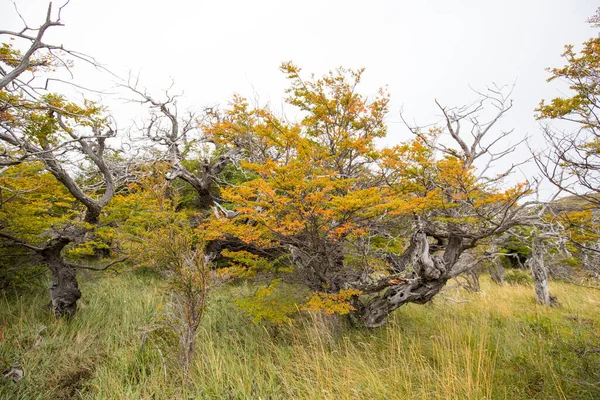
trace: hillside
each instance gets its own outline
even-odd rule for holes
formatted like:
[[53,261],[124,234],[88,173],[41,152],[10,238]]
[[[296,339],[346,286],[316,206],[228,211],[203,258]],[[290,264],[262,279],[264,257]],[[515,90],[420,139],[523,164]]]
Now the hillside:
[[[584,198],[577,196],[571,195],[560,198],[556,200],[552,203],[552,208],[555,212],[581,210],[585,208],[592,207],[592,203]],[[600,194],[591,194],[590,197],[597,200],[600,200]]]

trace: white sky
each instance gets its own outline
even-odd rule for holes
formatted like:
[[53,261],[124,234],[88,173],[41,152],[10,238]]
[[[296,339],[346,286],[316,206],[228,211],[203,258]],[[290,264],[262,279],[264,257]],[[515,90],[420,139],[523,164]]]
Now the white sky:
[[[516,84],[513,109],[503,121],[503,127],[515,127],[515,136],[531,135],[539,138],[539,128],[532,112],[542,98],[557,96],[564,87],[546,83],[546,67],[563,65],[561,54],[565,44],[579,44],[598,33],[585,22],[600,4],[590,0],[511,0],[499,1],[475,0],[369,1],[307,0],[294,2],[282,0],[228,1],[72,0],[63,13],[64,27],[52,29],[47,41],[92,55],[117,74],[125,77],[129,71],[141,72],[141,82],[155,93],[169,86],[171,77],[179,90],[184,90],[186,104],[197,106],[224,104],[236,93],[271,103],[276,109],[280,107],[286,82],[278,67],[282,61],[293,60],[307,75],[314,72],[318,76],[335,67],[366,68],[362,93],[373,95],[378,87],[387,85],[391,96],[388,143],[395,143],[408,138],[407,129],[398,123],[400,107],[408,119],[424,124],[436,121],[440,117],[433,101],[436,97],[443,105],[462,105],[476,98],[468,86],[484,90],[488,84]],[[16,0],[18,8],[31,26],[37,26],[44,19],[47,2],[39,0]],[[0,0],[0,27],[14,29],[22,26],[10,0]],[[82,72],[76,79],[81,84],[107,86],[98,75]],[[113,100],[107,101],[117,114],[125,106]]]

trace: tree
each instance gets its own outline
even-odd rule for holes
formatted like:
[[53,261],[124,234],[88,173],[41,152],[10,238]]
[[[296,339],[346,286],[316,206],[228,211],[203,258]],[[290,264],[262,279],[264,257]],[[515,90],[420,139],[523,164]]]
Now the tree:
[[[271,160],[278,160],[288,156],[292,148],[281,148],[274,144],[288,127],[266,109],[251,109],[247,101],[241,97],[236,95],[226,109],[222,110],[217,107],[207,108],[199,114],[189,110],[181,117],[177,103],[178,96],[170,93],[170,89],[166,91],[162,100],[153,97],[140,87],[138,80],[131,78],[126,87],[138,97],[141,104],[150,106],[150,116],[141,129],[144,139],[148,141],[143,145],[151,160],[168,162],[171,168],[164,175],[173,185],[173,190],[191,189],[195,193],[194,209],[201,212],[193,218],[200,222],[211,209],[215,214],[230,213],[223,207],[219,192],[221,187],[247,180],[246,172],[237,167],[240,160],[262,165]],[[279,245],[267,250],[245,242],[235,235],[226,235],[208,241],[205,249],[208,257],[222,258],[222,251],[243,251],[271,258],[278,258],[283,253]],[[186,186],[177,188],[179,182],[184,182]]]
[[447,108],[436,102],[444,118],[443,124],[425,131],[417,127],[410,128],[416,139],[404,145],[387,150],[383,162],[384,172],[392,194],[392,212],[413,219],[410,245],[398,259],[395,278],[383,278],[365,287],[362,292],[375,294],[363,306],[363,318],[369,327],[383,324],[389,312],[409,302],[425,303],[431,300],[451,278],[470,270],[480,261],[481,257],[470,263],[459,263],[460,257],[466,252],[516,226],[529,223],[539,217],[530,211],[535,202],[525,200],[533,191],[528,181],[507,189],[502,188],[506,178],[518,164],[513,164],[497,173],[492,173],[494,164],[513,152],[517,145],[495,149],[512,131],[495,132],[497,122],[513,107],[509,97],[501,88],[492,88],[469,107]]
[[[567,83],[571,92],[567,96],[555,98],[548,102],[542,100],[536,111],[536,119],[555,121],[567,126],[575,126],[575,130],[561,131],[549,124],[543,125],[543,133],[548,146],[547,150],[535,154],[534,158],[541,172],[550,182],[563,191],[580,198],[583,202],[557,213],[572,243],[576,245],[583,254],[583,258],[596,258],[599,252],[597,231],[597,211],[600,205],[600,39],[592,38],[584,43],[581,51],[577,52],[572,45],[567,45],[563,54],[567,64],[559,68],[549,68],[550,76],[547,81],[561,80]],[[600,8],[588,21],[593,27],[600,27]],[[582,213],[587,214],[587,218],[582,218]],[[570,203],[578,203],[573,199]]]
[[[2,152],[0,161],[7,169],[26,161],[35,161],[41,164],[70,195],[72,208],[67,211],[58,225],[40,224],[35,225],[38,229],[34,237],[23,232],[18,220],[8,218],[0,228],[0,238],[6,243],[30,250],[50,271],[53,277],[50,291],[53,309],[57,316],[73,314],[76,310],[76,302],[81,296],[76,277],[76,268],[92,268],[77,265],[66,260],[64,253],[67,246],[82,242],[98,223],[102,210],[112,198],[115,192],[115,180],[106,156],[110,151],[106,142],[117,134],[109,125],[103,108],[87,100],[80,104],[68,100],[65,96],[47,91],[48,83],[54,77],[37,74],[61,66],[69,67],[69,63],[61,58],[70,55],[89,62],[94,62],[83,55],[43,42],[43,36],[49,28],[62,25],[60,19],[61,7],[55,17],[50,4],[44,24],[36,30],[27,26],[20,32],[0,31],[0,35],[29,42],[29,46],[25,52],[20,51],[7,42],[2,45],[0,72],[0,148]],[[89,188],[78,180],[77,164],[87,164],[96,171],[102,183],[100,187]],[[11,194],[22,198],[23,191],[18,189]],[[38,171],[39,179],[47,179],[44,172]],[[74,211],[83,209],[83,218]],[[32,220],[24,224],[32,223],[36,216],[31,214]]]
[[[565,51],[562,55],[567,61],[566,65],[560,68],[548,68],[551,75],[548,81],[563,80],[569,85],[572,95],[564,97],[556,97],[548,103],[543,99],[536,111],[536,119],[564,121],[577,126],[576,132],[560,133],[550,125],[544,125],[543,133],[549,146],[547,151],[536,156],[536,161],[542,172],[554,185],[573,195],[579,196],[596,205],[600,205],[600,199],[593,194],[600,193],[600,121],[599,117],[600,85],[600,39],[592,38],[584,43],[581,52],[577,53],[572,45],[565,46]],[[600,11],[588,21],[597,28]]]
[[[224,232],[261,248],[283,247],[288,251],[270,264],[257,262],[255,257],[238,257],[246,271],[281,276],[287,283],[306,285],[313,293],[306,307],[331,311],[332,305],[344,303],[343,313],[351,312],[370,328],[382,325],[391,311],[409,302],[427,303],[440,291],[449,279],[473,267],[475,262],[457,267],[462,254],[487,239],[535,218],[528,210],[533,202],[522,202],[531,189],[527,182],[502,191],[501,184],[516,165],[498,174],[489,174],[492,164],[512,152],[513,146],[496,152],[492,148],[511,132],[494,135],[495,124],[510,108],[510,103],[500,90],[492,90],[471,107],[450,109],[439,106],[445,118],[444,125],[425,132],[418,128],[410,128],[416,138],[399,146],[378,150],[375,140],[386,135],[387,95],[382,91],[371,101],[356,92],[363,71],[337,69],[320,79],[304,80],[295,64],[287,63],[281,67],[291,81],[287,101],[301,110],[303,117],[299,124],[284,124],[267,110],[259,111],[266,119],[268,129],[257,130],[280,157],[259,163],[241,162],[249,177],[246,181],[223,189],[222,196],[234,212],[225,213],[214,221]],[[488,122],[481,122],[485,105],[497,108]],[[463,137],[463,124],[470,130],[473,140],[468,144]],[[449,136],[456,148],[444,141]],[[477,171],[475,163],[486,161]]]
[[168,161],[171,165],[171,169],[167,175],[168,179],[173,181],[179,178],[191,186],[196,193],[196,206],[201,210],[206,210],[215,204],[213,192],[215,180],[232,161],[237,155],[239,150],[234,142],[217,141],[206,127],[226,123],[214,109],[207,109],[205,115],[200,116],[190,111],[183,116],[178,116],[177,100],[178,96],[170,94],[168,89],[165,93],[165,100],[156,99],[139,87],[139,81],[130,79],[126,87],[142,100],[135,100],[150,107],[150,118],[141,130],[146,139],[152,143],[149,147],[155,159]]

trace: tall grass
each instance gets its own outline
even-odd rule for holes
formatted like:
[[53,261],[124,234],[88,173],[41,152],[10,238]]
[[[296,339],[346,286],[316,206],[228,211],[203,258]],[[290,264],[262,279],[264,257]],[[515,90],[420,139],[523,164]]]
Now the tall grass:
[[[0,368],[18,364],[25,369],[25,379],[18,383],[0,380],[0,398],[30,399],[90,398],[115,399],[416,399],[600,399],[600,385],[596,373],[600,367],[600,358],[589,351],[599,344],[597,335],[600,330],[600,292],[560,283],[551,284],[551,290],[561,303],[559,308],[535,306],[532,288],[525,286],[496,286],[486,280],[482,281],[483,292],[472,294],[460,291],[443,294],[430,305],[408,305],[398,310],[384,328],[368,331],[352,329],[341,319],[307,312],[290,326],[255,325],[243,316],[230,301],[245,288],[227,288],[214,294],[198,336],[197,350],[188,381],[184,380],[178,363],[177,339],[168,330],[160,328],[161,309],[165,302],[163,282],[150,274],[131,273],[84,282],[81,310],[72,320],[55,320],[44,308],[46,293],[25,297],[5,296],[0,301],[0,320],[8,323],[0,348]],[[462,303],[444,300],[444,296],[469,301]]]

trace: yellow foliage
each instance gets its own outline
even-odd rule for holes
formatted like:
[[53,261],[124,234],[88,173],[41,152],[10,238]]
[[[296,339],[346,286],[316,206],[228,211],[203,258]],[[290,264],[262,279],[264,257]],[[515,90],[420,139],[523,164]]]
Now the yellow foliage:
[[358,296],[363,292],[353,289],[344,289],[346,290],[341,290],[337,293],[314,292],[308,301],[303,305],[302,310],[323,312],[327,314],[337,314],[344,315],[356,309],[348,302],[354,297]]

